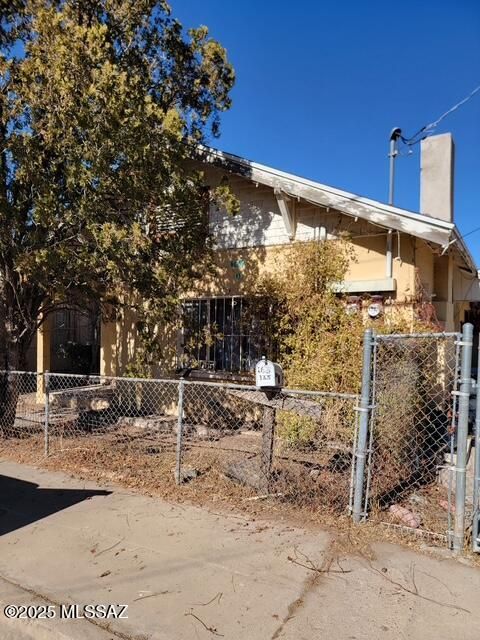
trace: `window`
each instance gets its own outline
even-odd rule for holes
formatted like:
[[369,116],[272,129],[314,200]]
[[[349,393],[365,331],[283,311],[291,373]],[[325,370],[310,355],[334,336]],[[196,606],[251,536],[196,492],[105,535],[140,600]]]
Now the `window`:
[[249,300],[241,296],[194,299],[183,302],[183,317],[182,364],[196,368],[214,371],[243,372],[251,371],[262,355],[269,355],[270,347],[269,340],[265,335],[262,313],[257,310],[253,312],[253,306]]
[[98,342],[99,332],[99,317],[94,313],[71,308],[57,309],[53,314],[53,331],[51,349],[51,367],[53,371],[61,373],[74,373],[91,374],[99,371],[99,346]]

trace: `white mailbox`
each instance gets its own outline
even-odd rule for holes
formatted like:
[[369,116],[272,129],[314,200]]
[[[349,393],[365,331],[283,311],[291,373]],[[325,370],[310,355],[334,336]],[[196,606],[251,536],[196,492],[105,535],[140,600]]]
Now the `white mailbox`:
[[261,360],[257,362],[255,369],[256,377],[256,386],[260,388],[281,388],[284,384],[282,367],[276,363],[270,361],[264,356]]

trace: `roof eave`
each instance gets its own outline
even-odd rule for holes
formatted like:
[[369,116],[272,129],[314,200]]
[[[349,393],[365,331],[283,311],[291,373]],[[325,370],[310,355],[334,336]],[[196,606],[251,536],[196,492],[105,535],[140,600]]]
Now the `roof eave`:
[[452,244],[454,243],[457,247],[459,252],[468,268],[473,274],[477,275],[478,271],[475,261],[468,248],[462,236],[456,226],[453,231],[453,239]]
[[335,209],[346,215],[367,220],[373,224],[414,236],[443,247],[449,244],[456,225],[438,219],[402,209],[340,190],[250,161],[212,148],[202,147],[199,151],[199,159],[203,162],[214,165],[257,183],[274,188],[280,189],[290,196],[306,200],[321,207]]

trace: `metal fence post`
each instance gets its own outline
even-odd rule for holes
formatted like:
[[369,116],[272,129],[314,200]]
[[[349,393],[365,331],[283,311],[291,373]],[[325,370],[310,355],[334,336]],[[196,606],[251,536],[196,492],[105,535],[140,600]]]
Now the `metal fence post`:
[[44,455],[47,456],[49,455],[49,417],[50,411],[49,394],[50,384],[49,375],[49,371],[44,371],[44,383],[45,405],[44,428]]
[[473,344],[473,324],[467,323],[463,325],[461,344],[461,374],[458,407],[457,434],[457,450],[455,470],[456,480],[455,513],[454,524],[453,551],[458,554],[463,552],[465,536],[466,482],[467,449],[469,410],[469,402],[472,384],[471,377],[472,350]]
[[[472,532],[472,549],[475,553],[480,551],[480,519],[479,502],[480,480],[480,377],[479,373],[480,369],[477,368],[476,395],[474,436],[474,473],[473,496],[473,509]],[[478,362],[480,365],[480,344],[479,342]]]
[[183,418],[184,396],[185,381],[182,378],[179,383],[178,394],[178,409],[177,432],[176,454],[176,458],[175,479],[177,484],[181,484],[182,480],[182,472],[181,468],[182,464],[183,430]]
[[372,354],[373,333],[371,329],[367,329],[364,334],[363,349],[362,384],[359,406],[355,409],[360,413],[357,445],[355,455],[356,460],[355,467],[355,481],[353,507],[353,519],[355,523],[359,523],[364,515],[362,507],[363,502],[365,466],[367,449],[370,409],[371,372]]
[[[275,433],[276,411],[273,407],[265,406],[263,410],[262,431],[262,439],[261,460],[259,478],[259,490],[267,494],[269,493],[272,467],[274,444]],[[267,399],[269,399],[268,394],[265,394]]]

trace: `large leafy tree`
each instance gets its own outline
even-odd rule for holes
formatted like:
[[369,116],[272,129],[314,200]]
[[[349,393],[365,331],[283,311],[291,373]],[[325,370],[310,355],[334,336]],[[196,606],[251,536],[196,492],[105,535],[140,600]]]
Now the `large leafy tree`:
[[107,313],[129,305],[137,310],[140,320],[167,318],[180,294],[197,275],[208,245],[207,228],[202,214],[211,195],[205,193],[201,175],[188,167],[189,149],[218,134],[219,114],[230,106],[229,92],[235,78],[224,49],[201,27],[185,33],[163,0],[0,0],[0,369],[22,367],[27,349],[41,321],[59,305],[100,305]]

